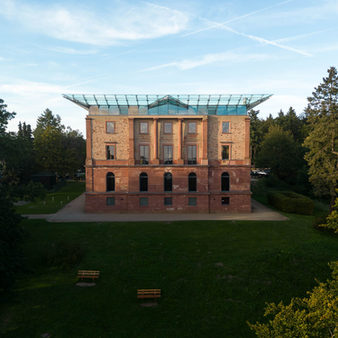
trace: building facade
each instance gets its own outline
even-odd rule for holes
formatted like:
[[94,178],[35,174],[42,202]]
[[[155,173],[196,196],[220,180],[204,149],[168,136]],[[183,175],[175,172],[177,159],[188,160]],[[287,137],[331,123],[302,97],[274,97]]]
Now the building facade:
[[250,120],[246,112],[271,96],[263,94],[261,95],[75,95],[63,95],[68,99],[86,109],[88,113],[86,120],[86,194],[85,211],[90,212],[184,212],[188,213],[251,212],[250,171]]

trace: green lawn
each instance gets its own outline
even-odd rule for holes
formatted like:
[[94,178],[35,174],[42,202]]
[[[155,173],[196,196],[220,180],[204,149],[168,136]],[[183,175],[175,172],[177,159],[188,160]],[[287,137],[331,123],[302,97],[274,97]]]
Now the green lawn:
[[[24,246],[24,254],[27,271],[20,275],[12,292],[8,294],[3,304],[0,324],[2,337],[39,337],[44,333],[49,333],[53,337],[253,337],[245,321],[262,321],[265,302],[289,301],[292,296],[304,296],[316,283],[314,279],[324,280],[331,275],[327,263],[338,258],[337,238],[311,228],[313,217],[288,214],[290,220],[282,222],[243,221],[209,222],[81,223],[50,223],[40,220],[25,220],[23,224],[26,235]],[[81,246],[86,252],[80,264],[68,270],[43,265],[43,259],[55,244],[62,241]],[[162,288],[163,295],[157,307],[141,307],[136,295],[137,288]],[[101,270],[101,277],[94,288],[82,288],[75,286],[77,268]]]
[[50,214],[56,212],[63,207],[72,200],[77,197],[85,191],[85,182],[67,182],[65,185],[55,192],[48,193],[44,199],[38,199],[25,205],[16,207],[16,211],[21,214]]

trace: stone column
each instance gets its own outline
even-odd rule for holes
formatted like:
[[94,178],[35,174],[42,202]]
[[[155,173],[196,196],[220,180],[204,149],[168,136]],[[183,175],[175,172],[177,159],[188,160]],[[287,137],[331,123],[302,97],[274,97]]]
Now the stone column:
[[128,119],[129,125],[129,155],[128,164],[131,165],[135,165],[134,147],[134,118],[129,117]]
[[158,151],[158,118],[154,118],[153,123],[153,130],[152,134],[153,144],[153,153],[152,164],[159,164]]
[[204,165],[208,165],[208,121],[207,117],[203,117],[202,122],[202,157],[201,164]]
[[182,126],[183,120],[184,119],[180,118],[178,120],[178,134],[177,151],[178,154],[177,159],[177,164],[184,164],[184,159],[182,157]]

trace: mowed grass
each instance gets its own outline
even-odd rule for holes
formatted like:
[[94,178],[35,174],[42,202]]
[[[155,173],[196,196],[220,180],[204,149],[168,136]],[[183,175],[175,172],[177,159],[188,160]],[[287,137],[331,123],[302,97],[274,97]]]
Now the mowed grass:
[[[289,301],[292,296],[303,296],[316,284],[315,278],[323,281],[330,277],[329,261],[338,260],[338,247],[336,238],[312,228],[312,216],[288,215],[291,220],[279,222],[263,221],[191,222],[105,223],[50,223],[40,220],[27,220],[23,222],[26,235],[24,250],[26,270],[19,277],[12,292],[8,294],[1,308],[1,337],[39,337],[46,332],[53,337],[246,337],[254,336],[245,322],[263,320],[265,302]],[[68,270],[43,266],[41,262],[47,250],[60,241],[79,245],[86,251],[79,265]],[[137,288],[161,288],[163,296],[156,307],[142,307],[136,297]],[[75,286],[77,269],[99,269],[102,275],[94,288],[82,288]]]
[[42,199],[38,199],[27,204],[20,206],[16,206],[16,211],[21,214],[49,214],[54,213],[65,206],[69,202],[77,197],[85,191],[85,182],[67,182],[65,185],[55,192],[51,192],[47,193],[46,197]]

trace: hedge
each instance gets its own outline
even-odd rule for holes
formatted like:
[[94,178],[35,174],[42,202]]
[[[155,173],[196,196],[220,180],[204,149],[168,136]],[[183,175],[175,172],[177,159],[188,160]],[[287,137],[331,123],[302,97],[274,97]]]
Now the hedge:
[[286,212],[293,213],[309,215],[313,214],[314,205],[313,201],[309,198],[303,195],[290,191],[275,191],[268,193],[268,200],[270,204],[279,210]]

